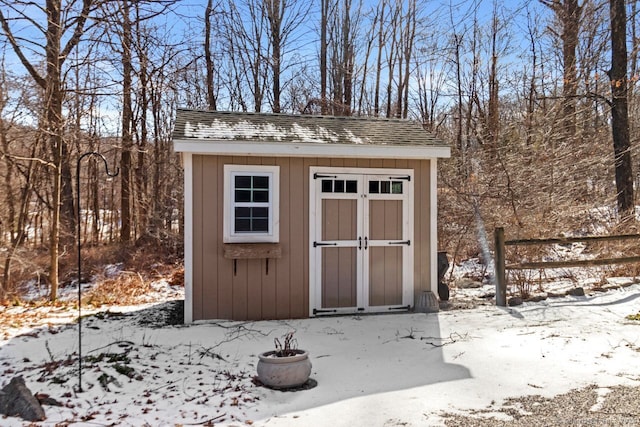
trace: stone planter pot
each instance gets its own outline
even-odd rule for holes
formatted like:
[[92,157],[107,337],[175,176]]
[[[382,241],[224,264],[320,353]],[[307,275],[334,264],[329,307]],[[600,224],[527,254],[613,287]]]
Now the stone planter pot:
[[277,357],[275,351],[270,351],[259,354],[259,361],[257,367],[258,379],[266,386],[276,389],[282,389],[298,387],[306,383],[310,376],[312,365],[307,351],[301,350],[293,350],[297,353],[291,356]]

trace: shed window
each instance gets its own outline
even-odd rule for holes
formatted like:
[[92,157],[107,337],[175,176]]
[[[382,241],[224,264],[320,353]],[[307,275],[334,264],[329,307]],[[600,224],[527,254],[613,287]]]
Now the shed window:
[[231,165],[225,165],[224,170],[225,175],[224,214],[224,243],[279,242],[279,220],[278,215],[279,193],[279,166]]

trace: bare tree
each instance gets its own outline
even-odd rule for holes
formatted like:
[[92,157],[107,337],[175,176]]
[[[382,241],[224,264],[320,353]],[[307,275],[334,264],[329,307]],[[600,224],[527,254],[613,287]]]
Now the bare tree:
[[611,124],[615,161],[615,175],[617,194],[617,203],[622,215],[631,215],[634,206],[633,183],[630,136],[629,131],[628,102],[627,54],[626,37],[626,0],[610,0],[611,36],[611,68],[608,73],[611,84],[611,116],[612,120]]
[[[64,84],[63,64],[73,50],[79,43],[86,28],[86,24],[93,11],[93,0],[72,1],[48,0],[43,8],[30,2],[15,0],[3,0],[0,4],[0,22],[4,34],[18,58],[29,74],[45,93],[45,113],[43,128],[48,136],[52,160],[50,164],[54,171],[53,178],[53,193],[50,244],[50,300],[57,299],[59,246],[62,226],[67,236],[73,235],[74,223],[74,212],[70,162],[68,146],[63,136],[65,119],[63,114]],[[26,42],[29,39],[16,33],[11,23],[16,20],[30,25],[29,31],[40,32],[45,41],[40,53],[46,64],[44,75],[37,63],[30,59],[25,51],[25,45],[31,52],[36,44]],[[33,17],[41,12],[46,18],[46,25],[37,22]]]
[[529,9],[527,9],[527,33],[530,44],[531,58],[530,75],[528,78],[527,86],[526,120],[525,118],[526,134],[526,138],[527,146],[531,146],[533,142],[533,138],[535,118],[535,111],[538,87],[537,86],[537,77],[539,65],[539,49],[537,41],[539,37],[537,30],[538,26],[534,20]]
[[321,114],[328,114],[327,99],[327,81],[328,77],[327,70],[328,23],[330,10],[329,6],[332,1],[330,0],[320,0],[320,16],[321,14],[320,30],[320,94]]
[[132,213],[131,206],[132,151],[133,145],[132,129],[133,123],[132,100],[132,83],[133,75],[132,52],[133,39],[129,0],[120,0],[121,38],[122,84],[122,111],[121,134],[122,143],[120,165],[120,180],[121,184],[120,193],[121,201],[120,205],[121,217],[121,224],[120,237],[123,242],[128,242],[131,238]]
[[383,49],[387,36],[387,31],[385,27],[385,13],[387,6],[387,0],[382,0],[379,4],[376,15],[377,23],[377,35],[378,47],[377,52],[375,85],[373,97],[374,97],[374,116],[378,116],[380,112],[380,90],[383,55]]
[[282,83],[282,74],[291,66],[287,62],[287,58],[290,52],[297,50],[295,33],[302,24],[308,13],[309,9],[309,3],[298,0],[264,0],[266,5],[266,16],[269,23],[268,30],[269,49],[270,55],[268,59],[270,64],[272,85],[271,97],[272,111],[277,113],[281,111],[281,97],[283,89],[286,83]]
[[226,9],[223,15],[225,29],[227,54],[232,64],[231,68],[233,74],[231,81],[233,85],[232,90],[233,97],[242,105],[246,105],[244,92],[248,91],[253,102],[253,111],[258,112],[262,111],[267,89],[268,69],[268,40],[266,39],[268,23],[266,17],[264,2],[256,2],[249,0],[235,1],[229,0],[226,4]]
[[576,98],[578,86],[577,71],[577,59],[576,51],[578,44],[578,40],[582,11],[582,6],[580,6],[578,0],[539,0],[545,5],[554,11],[559,21],[561,29],[560,38],[562,42],[563,76],[563,127],[566,138],[573,138],[576,133]]
[[352,7],[352,0],[343,0],[335,3],[335,7],[331,9],[328,17],[327,54],[329,63],[328,76],[329,92],[327,96],[331,104],[328,113],[335,115],[351,115],[354,89],[355,49],[355,40],[358,29],[361,4],[356,8]]
[[213,4],[213,0],[208,0],[205,10],[204,21],[205,31],[204,52],[206,67],[206,82],[208,106],[209,110],[216,110],[217,108],[216,102],[217,100],[216,92],[214,88],[215,71],[214,66],[213,54],[211,51],[212,25],[211,20],[215,12],[215,7]]

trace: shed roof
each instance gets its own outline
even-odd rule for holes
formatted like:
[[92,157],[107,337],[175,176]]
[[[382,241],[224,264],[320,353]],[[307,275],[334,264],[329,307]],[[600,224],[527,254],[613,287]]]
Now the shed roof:
[[[267,155],[335,155],[345,157],[355,156],[357,151],[361,155],[401,157],[449,157],[449,146],[444,142],[422,128],[418,123],[407,120],[371,118],[236,112],[178,109],[173,135],[175,151],[228,154]],[[401,155],[409,149],[416,151],[413,155]]]

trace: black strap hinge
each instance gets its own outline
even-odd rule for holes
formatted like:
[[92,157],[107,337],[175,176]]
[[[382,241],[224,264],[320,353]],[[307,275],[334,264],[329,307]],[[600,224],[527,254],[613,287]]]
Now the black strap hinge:
[[313,309],[313,313],[314,315],[318,314],[329,313],[335,313],[338,311],[336,310],[327,310],[317,309]]
[[408,306],[391,307],[390,306],[389,310],[410,310],[410,305],[406,305]]
[[410,246],[411,242],[410,240],[405,240],[407,241],[390,242],[387,244],[392,245],[401,245],[399,244]]
[[323,178],[337,178],[337,176],[335,175],[327,175],[316,173],[314,173],[313,177],[314,179]]
[[316,242],[314,241],[313,243],[313,247],[326,246],[337,246],[337,243],[332,243]]

